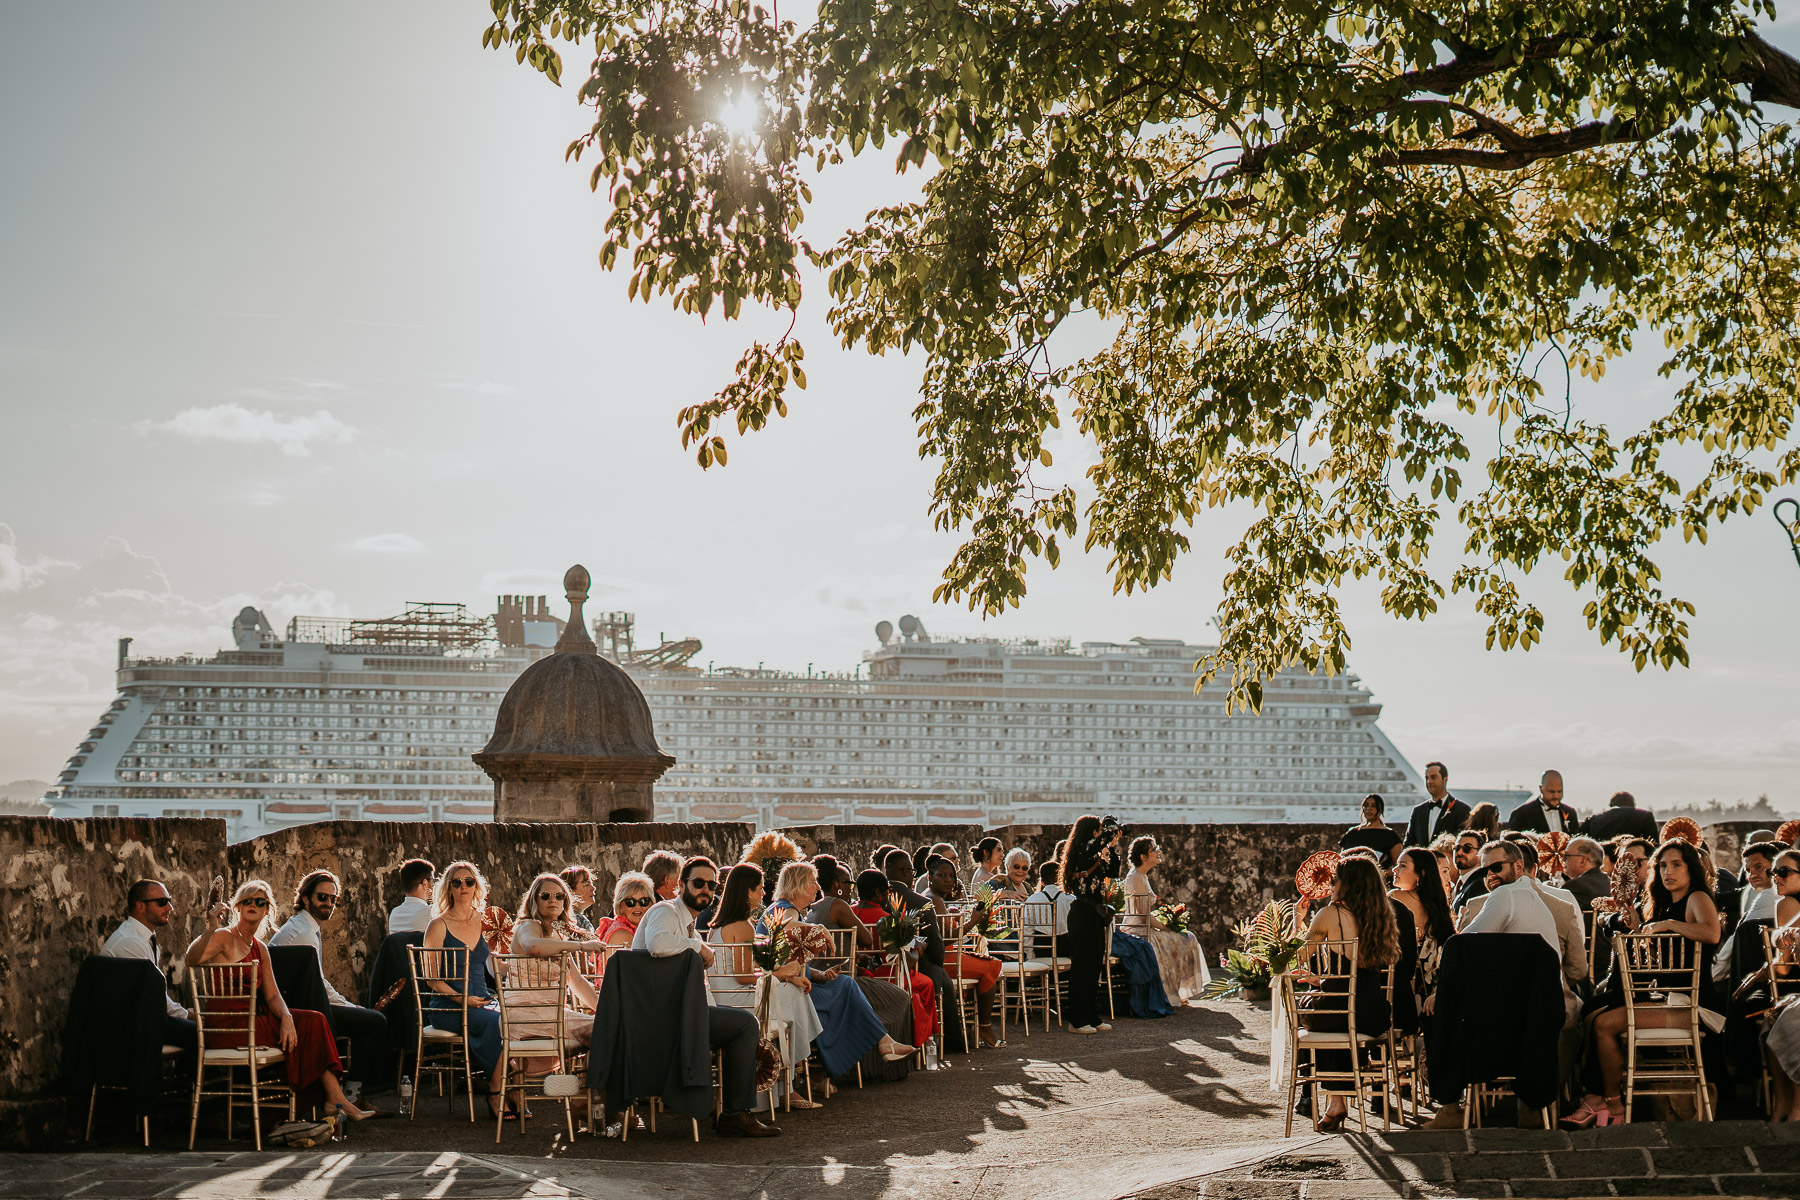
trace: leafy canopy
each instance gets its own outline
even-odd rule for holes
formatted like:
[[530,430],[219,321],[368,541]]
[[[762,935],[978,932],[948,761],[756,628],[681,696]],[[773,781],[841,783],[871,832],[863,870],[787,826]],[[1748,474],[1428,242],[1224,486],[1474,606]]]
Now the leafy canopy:
[[[581,98],[595,109],[593,130],[569,147],[612,198],[601,262],[629,261],[631,296],[667,295],[686,313],[799,306],[803,260],[827,270],[831,325],[847,347],[921,352],[920,453],[941,463],[931,503],[938,526],[964,535],[936,594],[991,614],[1019,602],[1031,558],[1056,564],[1065,538],[1108,552],[1115,586],[1128,592],[1169,578],[1201,509],[1247,500],[1256,518],[1228,556],[1218,653],[1201,664],[1204,679],[1231,671],[1233,704],[1260,705],[1262,679],[1288,665],[1341,670],[1348,644],[1334,592],[1348,579],[1374,577],[1392,614],[1424,618],[1452,591],[1470,592],[1494,646],[1530,648],[1544,625],[1516,578],[1553,557],[1587,601],[1587,623],[1638,665],[1685,663],[1690,604],[1664,592],[1652,550],[1667,531],[1704,540],[1714,523],[1753,510],[1800,468],[1790,436],[1800,367],[1800,163],[1782,108],[1800,108],[1800,64],[1754,33],[1770,1],[1494,0],[1459,5],[1169,0],[823,0],[806,30],[735,0],[496,0],[486,41],[560,81],[560,41],[594,47]],[[930,165],[921,200],[882,208],[824,250],[801,237],[808,177],[893,140],[899,170]],[[725,425],[761,429],[806,380],[790,334],[747,351],[730,386],[679,416],[702,467],[726,461]],[[1670,399],[1623,437],[1578,415],[1540,367],[1597,378],[1639,338],[1659,338]],[[1062,412],[1099,448],[1083,512],[1073,489],[1033,482]],[[1472,451],[1439,402],[1491,418],[1498,444],[1481,478],[1464,478]],[[1080,312],[1103,318],[1111,344],[1070,361],[1053,354],[1057,330]],[[1463,535],[1461,564],[1446,581],[1426,568],[1447,512]]]

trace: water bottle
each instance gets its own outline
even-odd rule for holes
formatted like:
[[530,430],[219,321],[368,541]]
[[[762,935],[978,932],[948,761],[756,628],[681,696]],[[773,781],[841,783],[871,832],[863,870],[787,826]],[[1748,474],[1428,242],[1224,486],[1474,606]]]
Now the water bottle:
[[329,1130],[328,1140],[333,1143],[342,1143],[346,1138],[347,1118],[341,1105],[331,1105],[325,1116],[325,1123]]
[[411,1116],[413,1102],[413,1086],[409,1076],[403,1076],[398,1090],[401,1116]]

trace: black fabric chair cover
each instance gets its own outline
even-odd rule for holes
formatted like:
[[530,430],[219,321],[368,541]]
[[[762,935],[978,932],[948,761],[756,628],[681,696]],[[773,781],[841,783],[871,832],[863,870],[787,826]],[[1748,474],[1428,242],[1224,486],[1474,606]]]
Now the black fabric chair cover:
[[387,1007],[380,1009],[388,1021],[388,1043],[395,1051],[410,1054],[417,1041],[417,1018],[411,983],[411,970],[407,948],[424,944],[423,932],[404,932],[388,935],[383,939],[370,971],[363,998],[363,1007],[376,1008],[397,981],[404,985]]
[[615,953],[608,961],[598,1001],[589,1059],[588,1086],[606,1094],[608,1111],[619,1111],[638,1098],[658,1095],[669,1109],[698,1120],[711,1116],[713,1100],[707,998],[703,963],[695,950],[659,959],[643,949]]
[[329,1017],[330,1005],[317,952],[311,946],[281,946],[268,948],[277,988],[290,1010],[296,1009],[313,1010]]
[[167,1018],[166,981],[156,965],[146,960],[103,957],[96,954],[83,960],[68,1005],[68,1017],[63,1036],[60,1088],[66,1093],[84,1100],[95,1084],[126,1089],[133,1112],[141,1117],[154,1113],[161,1102],[163,1032]]
[[1565,1018],[1560,957],[1543,938],[1533,934],[1462,933],[1446,941],[1440,963],[1434,1016],[1428,1027],[1427,1045],[1431,1091],[1440,1104],[1459,1103],[1467,1086],[1511,1076],[1516,1097],[1531,1108],[1543,1108],[1556,1100],[1559,1079],[1558,1042]]

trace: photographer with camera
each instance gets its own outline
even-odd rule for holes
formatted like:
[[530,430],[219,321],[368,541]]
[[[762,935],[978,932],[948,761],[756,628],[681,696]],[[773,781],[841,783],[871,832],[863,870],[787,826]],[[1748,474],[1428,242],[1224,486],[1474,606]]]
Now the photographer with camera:
[[1113,881],[1120,873],[1120,844],[1125,831],[1113,816],[1082,815],[1075,823],[1066,842],[1060,873],[1063,888],[1075,898],[1068,917],[1067,955],[1071,960],[1069,975],[1068,1018],[1076,1034],[1090,1034],[1110,1030],[1110,1025],[1100,1021],[1099,992],[1105,931],[1114,914],[1107,900]]

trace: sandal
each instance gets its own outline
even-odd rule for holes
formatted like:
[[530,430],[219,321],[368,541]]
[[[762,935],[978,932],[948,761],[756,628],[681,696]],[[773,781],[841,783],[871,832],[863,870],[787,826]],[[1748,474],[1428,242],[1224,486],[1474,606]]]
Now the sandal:
[[1594,1109],[1590,1104],[1584,1101],[1580,1108],[1559,1119],[1558,1125],[1570,1129],[1584,1129],[1599,1122],[1602,1111],[1610,1117],[1610,1111],[1603,1104],[1599,1110]]
[[1599,1127],[1625,1123],[1625,1114],[1615,1114],[1611,1111],[1610,1102],[1616,1100],[1622,1100],[1622,1096],[1604,1097],[1605,1105],[1598,1111],[1595,1124]]
[[1323,1117],[1314,1123],[1315,1132],[1326,1133],[1338,1131],[1348,1116],[1348,1109],[1344,1110]]

